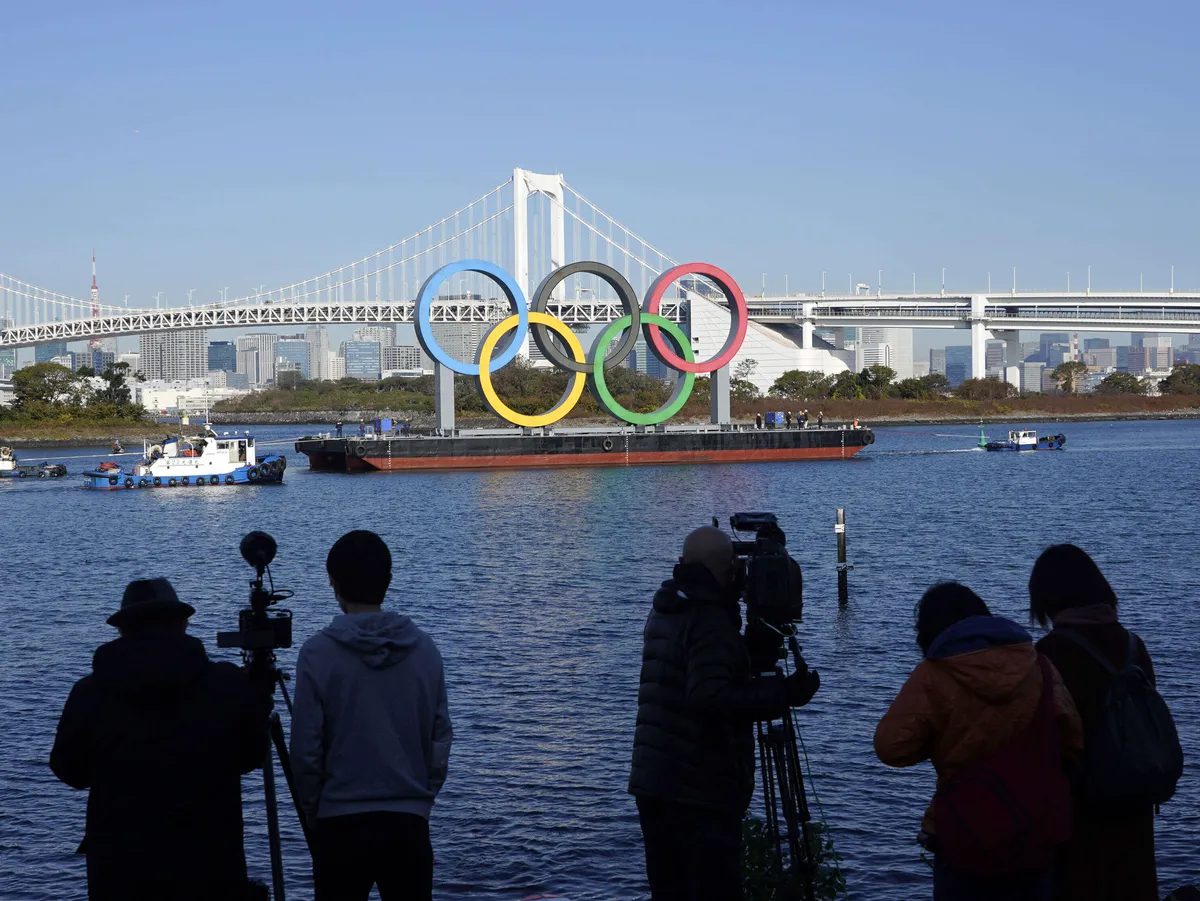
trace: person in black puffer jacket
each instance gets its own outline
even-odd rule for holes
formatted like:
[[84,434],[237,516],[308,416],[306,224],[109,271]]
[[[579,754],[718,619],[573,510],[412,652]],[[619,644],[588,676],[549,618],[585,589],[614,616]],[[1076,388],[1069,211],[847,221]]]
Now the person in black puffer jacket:
[[740,897],[741,821],[753,795],[755,760],[753,722],[782,717],[789,708],[806,704],[820,687],[818,673],[804,669],[785,678],[751,679],[750,657],[740,632],[741,618],[734,578],[734,554],[731,539],[721,530],[706,526],[689,534],[674,574],[657,592],[646,624],[629,792],[636,798],[645,846],[647,873],[653,899],[734,899]]

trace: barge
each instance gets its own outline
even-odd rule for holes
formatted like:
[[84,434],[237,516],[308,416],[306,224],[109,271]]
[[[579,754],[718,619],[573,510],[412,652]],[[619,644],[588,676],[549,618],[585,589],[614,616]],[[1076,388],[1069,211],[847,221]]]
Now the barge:
[[593,430],[583,429],[468,430],[432,435],[371,435],[359,437],[309,436],[296,440],[295,450],[307,456],[312,470],[354,473],[384,471],[507,469],[719,463],[774,462],[848,459],[875,442],[874,433],[866,428],[739,429],[661,428]]

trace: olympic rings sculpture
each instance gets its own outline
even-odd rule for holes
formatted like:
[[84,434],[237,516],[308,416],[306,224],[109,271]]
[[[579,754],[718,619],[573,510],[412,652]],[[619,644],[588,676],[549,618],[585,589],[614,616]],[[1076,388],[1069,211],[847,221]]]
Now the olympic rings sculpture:
[[[641,306],[631,285],[618,270],[599,262],[575,262],[551,272],[536,289],[532,306],[528,306],[522,289],[507,271],[485,260],[461,260],[439,268],[423,284],[416,303],[415,322],[417,340],[430,358],[453,372],[476,377],[485,403],[495,414],[514,425],[533,428],[549,425],[566,416],[579,400],[588,381],[599,406],[615,418],[634,425],[654,425],[671,418],[686,404],[697,374],[711,373],[728,365],[742,345],[748,326],[748,311],[743,294],[731,275],[707,263],[680,264],[655,278]],[[475,363],[459,361],[439,346],[433,334],[431,312],[439,287],[451,276],[466,272],[482,274],[497,284],[514,312],[491,328],[479,346]],[[730,301],[731,329],[721,350],[709,361],[696,361],[686,333],[660,313],[663,298],[671,283],[687,275],[703,275],[718,287]],[[571,374],[561,399],[547,412],[534,415],[521,414],[505,404],[493,387],[491,375],[514,360],[529,335],[547,360],[556,367]],[[595,275],[614,288],[625,314],[607,326],[586,354],[577,335],[567,325],[547,312],[555,289],[568,277],[579,274]],[[645,414],[629,410],[617,402],[606,385],[605,372],[622,363],[634,349],[640,332],[644,333],[649,350],[665,365],[682,374],[666,404]],[[497,346],[512,331],[507,347],[497,355]],[[567,348],[568,355],[550,338],[556,334]],[[611,355],[608,348],[624,333]]]

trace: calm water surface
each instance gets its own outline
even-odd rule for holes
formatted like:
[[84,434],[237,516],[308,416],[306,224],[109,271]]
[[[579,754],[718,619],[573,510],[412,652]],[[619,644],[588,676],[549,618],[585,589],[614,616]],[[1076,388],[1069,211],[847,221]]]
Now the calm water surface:
[[[109,493],[83,491],[75,477],[55,482],[0,483],[0,613],[0,896],[8,900],[85,898],[83,860],[72,854],[82,834],[86,796],[56,782],[45,765],[59,711],[73,681],[88,672],[94,647],[114,635],[104,623],[130,578],[166,575],[198,610],[191,629],[213,649],[215,631],[234,627],[250,572],[236,552],[239,539],[249,529],[268,529],[279,541],[275,583],[293,589],[297,646],[336,612],[322,565],[331,542],[350,528],[375,529],[394,549],[395,580],[389,602],[434,634],[445,656],[455,737],[450,776],[433,815],[437,897],[514,899],[536,891],[559,891],[577,900],[646,898],[635,807],[625,792],[643,626],[652,593],[669,572],[687,530],[738,510],[777,510],[805,574],[804,654],[823,674],[823,690],[799,715],[819,798],[845,862],[851,898],[929,898],[930,878],[913,841],[934,780],[928,764],[904,771],[886,770],[872,755],[875,724],[917,659],[911,611],[922,590],[937,579],[962,579],[1000,612],[1024,621],[1027,576],[1038,551],[1050,542],[1076,541],[1097,557],[1122,601],[1122,619],[1147,639],[1163,691],[1174,709],[1189,762],[1179,794],[1156,821],[1162,889],[1200,880],[1200,677],[1197,573],[1200,422],[1067,424],[1068,450],[1022,455],[977,452],[970,427],[881,428],[875,447],[849,462],[526,472],[356,476],[310,473],[295,456],[284,487]],[[269,876],[260,780],[246,778],[247,849],[253,874]],[[836,606],[834,510],[846,507],[853,572],[849,608]],[[290,898],[311,898],[306,857],[291,809],[283,809]],[[45,451],[78,472],[101,457],[88,450]],[[302,433],[294,428],[259,430],[263,440]]]

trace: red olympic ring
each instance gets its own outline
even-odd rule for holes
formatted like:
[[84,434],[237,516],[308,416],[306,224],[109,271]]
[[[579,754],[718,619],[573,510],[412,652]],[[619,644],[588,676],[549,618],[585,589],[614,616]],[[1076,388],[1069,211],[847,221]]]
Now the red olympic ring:
[[677,266],[659,275],[652,285],[645,301],[644,312],[657,315],[666,290],[676,280],[686,275],[703,275],[715,283],[730,301],[730,311],[734,326],[719,354],[709,361],[689,362],[676,355],[664,340],[659,327],[648,323],[643,326],[647,340],[660,360],[668,366],[679,371],[698,374],[711,373],[729,364],[743,343],[748,326],[748,311],[745,299],[735,280],[722,269],[706,263],[690,263]]

